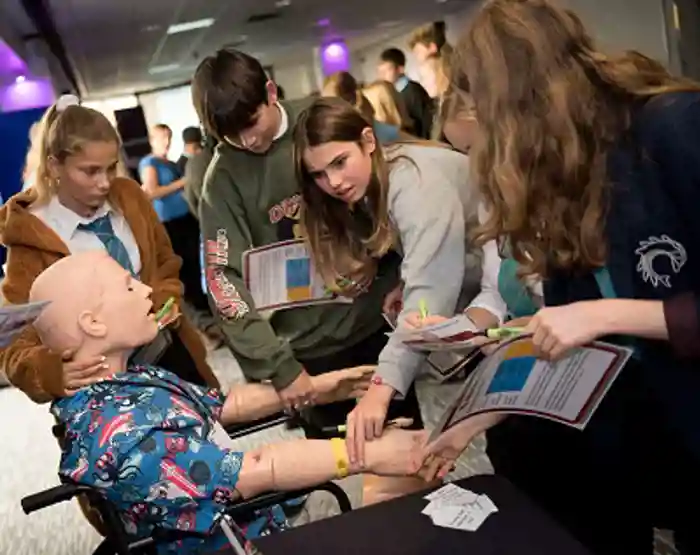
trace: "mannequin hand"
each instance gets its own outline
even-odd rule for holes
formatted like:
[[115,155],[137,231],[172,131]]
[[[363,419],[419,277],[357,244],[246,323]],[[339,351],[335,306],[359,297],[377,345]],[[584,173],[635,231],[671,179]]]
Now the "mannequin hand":
[[573,348],[585,345],[605,334],[605,324],[607,317],[604,311],[604,301],[596,300],[579,302],[562,306],[542,308],[532,317],[524,332],[532,335],[532,342],[538,357],[548,360],[556,360]]
[[316,376],[311,379],[317,394],[317,402],[327,404],[350,399],[357,399],[362,397],[367,391],[371,383],[372,377],[377,367],[373,365],[368,365],[349,368]]
[[158,325],[159,329],[163,329],[175,323],[181,316],[178,304],[174,303],[168,312],[158,321]]
[[403,283],[398,284],[391,292],[389,292],[386,296],[383,303],[383,311],[386,315],[395,320],[403,308]]
[[485,413],[468,418],[443,433],[433,442],[425,447],[423,463],[419,475],[428,482],[438,478],[442,479],[453,470],[456,461],[477,435],[501,422],[506,416],[501,414]]
[[391,386],[374,382],[352,412],[348,416],[347,423],[346,442],[350,464],[365,465],[365,441],[371,441],[382,434],[389,404],[395,392]]
[[67,351],[62,354],[63,367],[63,382],[66,395],[71,395],[83,387],[90,385],[99,381],[102,373],[109,368],[105,361],[105,357],[99,356],[88,358],[76,362],[73,358],[75,351]]
[[381,437],[367,445],[367,470],[374,474],[382,476],[411,476],[417,474],[421,466],[427,435],[426,431],[410,431],[393,428],[387,428]]
[[281,399],[287,410],[298,410],[314,403],[316,397],[316,393],[311,379],[306,371],[302,370],[298,377],[289,385],[278,392]]
[[441,323],[450,319],[443,316],[436,315],[423,318],[418,312],[412,312],[407,314],[403,321],[402,325],[410,329],[419,329],[428,326]]

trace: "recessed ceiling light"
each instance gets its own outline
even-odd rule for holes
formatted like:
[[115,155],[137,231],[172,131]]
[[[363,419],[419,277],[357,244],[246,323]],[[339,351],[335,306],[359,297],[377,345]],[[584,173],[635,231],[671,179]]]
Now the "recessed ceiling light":
[[24,75],[20,75],[16,77],[15,82],[18,83],[22,83],[26,81],[26,77]]
[[385,21],[378,24],[377,27],[382,28],[386,28],[395,27],[403,23],[399,20],[391,20],[389,21]]
[[150,74],[159,74],[168,72],[176,70],[180,68],[180,64],[168,64],[164,65],[158,66],[153,66],[148,69]]
[[157,31],[161,28],[160,25],[154,24],[153,24],[145,26],[142,30],[144,32],[153,32]]
[[215,20],[212,18],[206,18],[187,22],[179,23],[170,26],[167,31],[167,34],[174,34],[199,29],[206,28],[212,26]]
[[282,8],[290,6],[292,2],[290,1],[292,0],[278,0],[275,2],[275,6],[278,8]]

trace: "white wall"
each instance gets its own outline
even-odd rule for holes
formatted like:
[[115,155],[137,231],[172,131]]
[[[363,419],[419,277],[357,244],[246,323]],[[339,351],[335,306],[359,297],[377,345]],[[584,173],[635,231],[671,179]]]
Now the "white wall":
[[637,50],[664,63],[668,63],[669,59],[666,24],[662,0],[561,0],[580,16],[590,32],[599,42],[603,49],[615,52],[630,49]]
[[176,160],[183,152],[182,132],[186,127],[199,126],[199,120],[193,105],[191,97],[191,90],[188,85],[147,94],[139,95],[139,100],[142,106],[146,122],[149,127],[160,123],[168,125],[174,133],[169,154],[169,158]]

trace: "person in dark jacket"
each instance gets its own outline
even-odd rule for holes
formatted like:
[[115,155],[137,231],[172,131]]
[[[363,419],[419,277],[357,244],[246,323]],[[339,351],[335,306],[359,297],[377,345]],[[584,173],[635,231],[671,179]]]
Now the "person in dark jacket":
[[413,132],[417,137],[425,139],[430,138],[431,129],[434,113],[434,103],[422,86],[418,83],[409,79],[405,74],[406,58],[403,52],[397,48],[390,48],[381,52],[378,68],[378,74],[380,78],[393,84],[401,96],[411,120]]
[[[700,85],[670,75],[661,64],[633,51],[614,58],[599,51],[577,16],[544,0],[491,0],[475,15],[458,48],[459,67],[453,79],[472,95],[479,132],[471,156],[484,197],[486,217],[480,233],[481,241],[498,239],[519,264],[522,277],[543,279],[545,308],[540,309],[525,327],[541,357],[554,360],[570,349],[600,339],[630,346],[634,353],[583,432],[540,419],[511,416],[488,430],[488,453],[497,473],[504,474],[576,535],[594,554],[653,553],[652,527],[673,529],[680,554],[700,554],[700,538],[692,505],[700,494],[700,371],[700,218]],[[473,427],[443,453],[447,458],[467,445],[479,428]]]

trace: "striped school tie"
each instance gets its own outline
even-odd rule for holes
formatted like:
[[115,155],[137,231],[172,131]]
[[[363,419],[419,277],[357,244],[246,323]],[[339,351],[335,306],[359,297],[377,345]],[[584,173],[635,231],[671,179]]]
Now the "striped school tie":
[[134,276],[134,270],[129,255],[122,241],[115,235],[109,213],[87,224],[79,224],[78,229],[95,234],[101,240],[110,256]]

